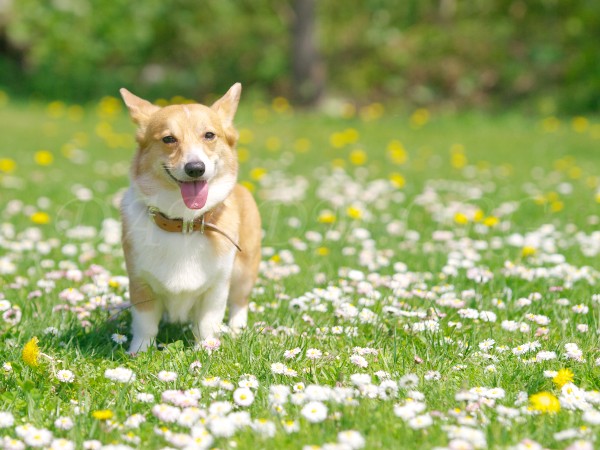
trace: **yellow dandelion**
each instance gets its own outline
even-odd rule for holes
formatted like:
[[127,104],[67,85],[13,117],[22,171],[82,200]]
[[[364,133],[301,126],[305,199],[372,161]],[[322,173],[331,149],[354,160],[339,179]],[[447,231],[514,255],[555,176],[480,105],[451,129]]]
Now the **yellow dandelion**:
[[351,163],[355,165],[363,165],[366,163],[367,159],[367,155],[365,151],[361,149],[356,149],[351,152],[349,158]]
[[454,222],[460,225],[466,225],[469,221],[468,217],[463,213],[462,213],[459,212],[454,215]]
[[17,166],[16,162],[14,160],[7,158],[4,158],[0,159],[0,172],[9,173],[11,173],[15,171]]
[[81,121],[84,116],[84,109],[82,106],[78,105],[73,105],[68,108],[67,113],[68,119],[74,122],[78,122]]
[[260,167],[256,167],[250,171],[250,176],[253,180],[257,181],[261,179],[266,175],[267,171],[265,168]]
[[574,381],[574,374],[570,369],[566,368],[564,369],[560,369],[557,374],[552,380],[557,386],[558,388],[562,388],[565,384],[570,383]]
[[589,120],[586,118],[582,116],[578,116],[574,118],[573,118],[571,123],[572,127],[573,130],[578,133],[582,133],[586,132],[589,128]]
[[529,246],[524,246],[521,252],[522,257],[529,257],[535,255],[537,251],[536,248]]
[[245,147],[238,147],[237,150],[238,157],[238,161],[242,163],[248,161],[250,154],[249,150]]
[[400,174],[398,173],[392,173],[389,178],[394,187],[399,188],[401,188],[405,186],[406,182],[405,178]]
[[49,215],[48,214],[44,212],[39,211],[34,213],[30,216],[30,220],[34,223],[39,225],[48,224],[51,220]]
[[55,101],[50,103],[49,103],[46,109],[47,115],[54,119],[56,119],[61,117],[65,114],[66,106],[63,102],[59,101]]
[[388,156],[393,163],[400,165],[405,163],[408,159],[408,154],[406,150],[401,142],[397,140],[392,140],[387,147],[387,152]]
[[282,97],[277,97],[273,99],[272,103],[272,107],[275,112],[280,113],[284,113],[291,109],[290,103],[289,102],[286,98]]
[[101,99],[98,105],[97,110],[98,115],[102,118],[105,119],[113,118],[121,112],[122,108],[120,99],[113,97],[108,96]]
[[491,228],[492,227],[496,226],[499,222],[499,218],[494,216],[489,216],[484,219],[483,222],[484,225]]
[[34,159],[35,163],[41,166],[46,166],[51,165],[54,159],[52,153],[46,150],[40,150],[34,154]]
[[317,247],[316,253],[320,256],[325,256],[329,255],[330,252],[328,248],[326,247],[319,247],[318,249]]
[[331,146],[335,148],[341,148],[347,144],[346,137],[344,133],[340,132],[336,132],[331,135],[329,139],[330,143]]
[[256,188],[254,184],[252,182],[246,181],[242,181],[239,183],[251,192],[255,192]]
[[344,160],[340,158],[336,158],[331,161],[331,165],[335,168],[341,168],[345,167],[346,163],[345,160]]
[[473,217],[473,221],[476,222],[480,222],[484,219],[485,215],[483,211],[481,209],[477,209],[474,214]]
[[542,130],[547,133],[552,133],[558,131],[561,125],[561,123],[559,119],[553,116],[546,118],[542,120],[541,125]]
[[274,152],[274,151],[278,151],[281,147],[281,141],[278,137],[272,136],[267,139],[265,144],[267,149],[268,150]]
[[346,142],[349,143],[356,143],[359,139],[360,135],[358,131],[354,128],[349,128],[345,130],[344,130],[343,134]]
[[415,128],[419,128],[425,125],[430,119],[430,112],[425,108],[419,108],[413,112],[410,118],[410,122],[411,126]]
[[354,117],[356,114],[356,106],[350,103],[344,103],[342,106],[341,110],[341,114],[342,118],[347,119]]
[[97,410],[92,412],[92,417],[98,420],[107,420],[112,418],[114,413],[110,410]]
[[353,219],[357,220],[362,218],[363,214],[362,210],[354,206],[351,206],[347,208],[346,212],[348,216],[352,219]]
[[311,147],[311,142],[309,139],[305,138],[298,138],[294,143],[294,150],[300,153],[305,153],[309,151]]
[[22,353],[22,359],[28,366],[32,367],[36,367],[40,364],[38,361],[41,353],[38,344],[39,341],[37,337],[33,337],[27,342],[23,348]]
[[239,143],[245,145],[251,143],[254,139],[254,134],[251,130],[246,128],[243,128],[239,130]]
[[554,200],[550,205],[550,210],[553,212],[559,212],[564,208],[564,204],[563,202],[559,200]]
[[530,404],[529,409],[543,413],[555,414],[560,411],[560,403],[557,397],[552,394],[552,393],[544,391],[533,395],[529,398]]
[[464,153],[453,153],[451,156],[451,164],[453,168],[459,169],[463,168],[467,163],[467,159]]
[[336,220],[336,216],[331,211],[327,210],[320,212],[318,219],[318,222],[326,224],[331,224],[335,222]]

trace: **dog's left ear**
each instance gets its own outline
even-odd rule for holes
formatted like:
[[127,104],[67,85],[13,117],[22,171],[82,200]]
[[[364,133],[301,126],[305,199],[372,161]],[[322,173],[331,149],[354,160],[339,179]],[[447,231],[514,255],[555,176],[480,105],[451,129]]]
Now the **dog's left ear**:
[[120,93],[126,106],[128,107],[131,118],[136,124],[143,128],[152,114],[161,108],[133,94],[124,88],[120,88]]
[[214,103],[211,107],[220,117],[225,127],[229,127],[233,125],[233,120],[237,109],[241,94],[242,87],[240,83],[238,82],[231,87],[226,94]]

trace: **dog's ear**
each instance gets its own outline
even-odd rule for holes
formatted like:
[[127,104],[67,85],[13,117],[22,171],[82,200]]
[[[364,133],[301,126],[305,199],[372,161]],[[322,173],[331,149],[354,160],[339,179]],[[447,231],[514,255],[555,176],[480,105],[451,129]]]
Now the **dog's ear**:
[[120,88],[120,93],[133,121],[137,124],[141,126],[145,125],[151,115],[161,108],[133,94],[124,88]]
[[242,87],[240,83],[235,83],[228,91],[225,95],[215,102],[211,107],[219,116],[221,119],[225,128],[227,128],[233,125],[233,120],[237,109],[241,94]]

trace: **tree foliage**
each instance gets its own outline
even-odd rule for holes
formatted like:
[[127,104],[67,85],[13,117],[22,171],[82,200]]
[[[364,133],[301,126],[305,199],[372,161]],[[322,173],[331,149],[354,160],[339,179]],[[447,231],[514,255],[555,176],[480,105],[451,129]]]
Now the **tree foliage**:
[[[576,110],[598,110],[600,99],[600,3],[595,0],[407,0],[345,0],[319,0],[317,39],[326,68],[328,93],[359,100],[388,100],[418,105],[445,104],[456,107],[525,103],[552,113],[557,108]],[[147,0],[143,2],[84,0],[20,0],[0,13],[0,28],[12,52],[0,50],[1,83],[10,87],[54,97],[87,98],[113,92],[121,85],[133,86],[144,95],[172,92],[198,97],[207,92],[221,92],[236,80],[271,93],[289,95],[292,79],[291,27],[294,13],[289,3],[272,0],[241,0],[234,2],[214,0]]]

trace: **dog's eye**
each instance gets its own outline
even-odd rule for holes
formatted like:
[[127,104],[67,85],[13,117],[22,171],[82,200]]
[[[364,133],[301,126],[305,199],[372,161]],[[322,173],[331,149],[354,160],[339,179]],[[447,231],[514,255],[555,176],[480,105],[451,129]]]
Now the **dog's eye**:
[[205,139],[207,140],[211,140],[215,139],[216,135],[215,133],[211,132],[206,132],[204,136]]
[[177,142],[177,139],[173,136],[169,135],[162,138],[162,141],[166,144],[172,144]]

